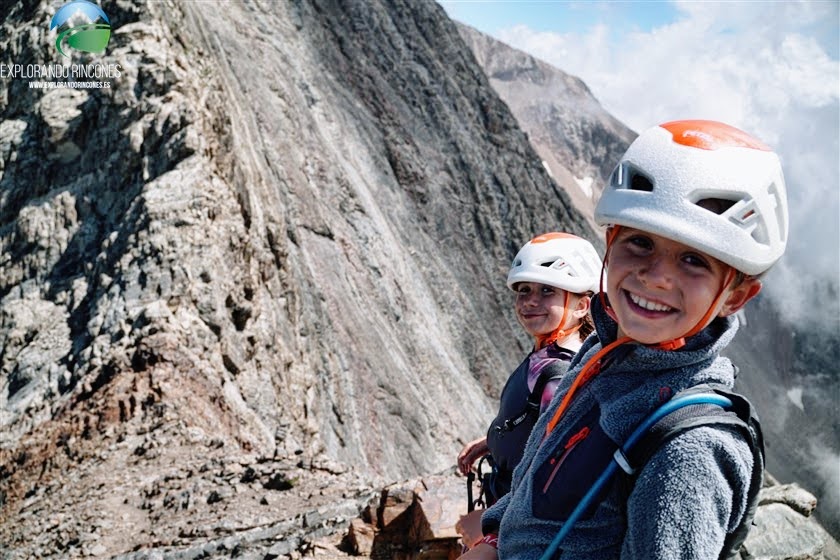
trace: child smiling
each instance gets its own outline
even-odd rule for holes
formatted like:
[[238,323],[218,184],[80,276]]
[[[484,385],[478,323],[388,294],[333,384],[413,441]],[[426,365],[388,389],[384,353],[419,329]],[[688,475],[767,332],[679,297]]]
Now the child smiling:
[[[501,393],[499,410],[486,435],[465,445],[458,457],[458,466],[462,474],[468,474],[479,459],[486,458],[491,466],[492,472],[482,480],[482,500],[485,505],[491,505],[508,491],[513,471],[520,459],[527,439],[540,411],[548,405],[561,377],[566,372],[569,362],[593,328],[589,315],[590,297],[598,287],[601,260],[595,249],[588,241],[569,233],[549,232],[535,237],[523,246],[514,258],[507,277],[507,286],[515,292],[514,308],[517,319],[534,341],[533,349],[508,379]],[[481,510],[475,510],[460,520],[457,527],[466,545],[471,546],[482,537],[480,526]]]
[[[788,231],[787,202],[779,158],[765,145],[738,129],[713,121],[669,122],[641,133],[621,159],[595,210],[596,222],[608,226],[602,293],[591,302],[596,334],[588,338],[572,362],[551,403],[534,428],[513,479],[512,491],[481,517],[484,541],[461,558],[540,559],[569,515],[627,437],[653,410],[682,390],[709,383],[732,388],[736,369],[721,353],[739,328],[733,315],[761,290],[760,277],[783,255]],[[703,425],[679,434],[662,445],[644,465],[630,493],[622,490],[620,483],[605,487],[563,540],[554,558],[568,559],[707,560],[720,557],[728,534],[736,531],[748,511],[748,490],[754,469],[762,469],[741,433],[730,428]]]

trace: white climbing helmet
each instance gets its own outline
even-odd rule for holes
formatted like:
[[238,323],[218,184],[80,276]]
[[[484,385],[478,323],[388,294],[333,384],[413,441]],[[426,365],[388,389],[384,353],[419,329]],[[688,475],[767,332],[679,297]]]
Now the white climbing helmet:
[[618,164],[595,209],[595,219],[598,224],[628,226],[662,236],[697,249],[749,275],[757,275],[769,269],[783,254],[788,236],[789,220],[785,185],[779,158],[770,148],[741,130],[719,122],[699,120],[669,122],[645,131],[633,142]]
[[517,282],[534,282],[549,285],[574,293],[597,292],[599,288],[599,278],[601,267],[601,260],[593,246],[586,240],[571,234],[556,232],[550,232],[533,238],[520,249],[513,261],[507,279],[507,286],[512,289]]

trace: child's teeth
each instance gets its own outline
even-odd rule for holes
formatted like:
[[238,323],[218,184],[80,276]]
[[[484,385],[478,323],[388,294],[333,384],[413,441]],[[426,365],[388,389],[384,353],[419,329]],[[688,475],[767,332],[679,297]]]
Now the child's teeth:
[[637,305],[646,309],[654,311],[669,311],[673,308],[667,306],[648,301],[641,297],[631,293],[630,296],[632,301]]

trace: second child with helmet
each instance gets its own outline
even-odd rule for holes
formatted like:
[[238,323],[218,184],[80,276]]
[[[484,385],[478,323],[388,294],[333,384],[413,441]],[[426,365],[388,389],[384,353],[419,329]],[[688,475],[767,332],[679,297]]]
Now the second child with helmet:
[[534,427],[513,478],[511,491],[482,515],[483,540],[460,558],[464,560],[535,560],[544,558],[586,560],[707,560],[737,556],[737,537],[750,521],[764,468],[754,440],[728,425],[699,425],[664,441],[635,472],[635,482],[628,491],[617,480],[598,486],[599,476],[621,461],[615,451],[676,395],[711,385],[731,392],[737,370],[721,353],[739,328],[735,313],[760,292],[762,275],[781,258],[787,241],[788,217],[785,185],[779,159],[770,148],[741,130],[715,121],[673,121],[650,129],[641,134],[622,157],[595,209],[595,221],[608,227],[603,291],[591,301],[596,333],[585,340],[547,408]]
[[[589,241],[567,233],[551,232],[537,236],[524,245],[515,256],[507,277],[507,286],[515,293],[514,310],[519,323],[534,340],[533,349],[509,377],[501,393],[498,414],[489,427],[486,435],[465,445],[458,457],[458,467],[462,474],[468,475],[478,460],[488,471],[481,481],[481,497],[476,501],[483,505],[491,505],[509,491],[513,471],[520,459],[527,439],[540,411],[549,403],[560,378],[567,370],[569,362],[593,329],[589,315],[590,298],[598,288],[601,259]],[[458,524],[465,545],[471,546],[481,538],[480,522],[481,508],[464,517]]]

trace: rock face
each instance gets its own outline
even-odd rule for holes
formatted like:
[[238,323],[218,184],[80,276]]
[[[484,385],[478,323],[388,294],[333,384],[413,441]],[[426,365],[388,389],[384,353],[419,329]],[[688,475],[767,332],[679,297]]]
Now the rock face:
[[[105,90],[34,90],[23,78],[0,81],[0,249],[0,503],[0,543],[20,557],[126,553],[138,547],[183,547],[279,522],[270,493],[294,491],[263,487],[270,471],[352,472],[366,480],[394,480],[450,466],[461,443],[481,433],[501,383],[528,346],[512,316],[503,274],[516,248],[536,233],[559,228],[586,236],[586,224],[551,178],[440,7],[430,2],[288,2],[203,8],[200,4],[104,2],[114,31],[106,54],[75,60],[120,65],[121,75]],[[50,2],[17,3],[4,15],[1,50],[16,64],[61,64],[48,31],[54,8]],[[247,489],[228,491],[229,471],[256,467],[264,469],[249,485],[269,503],[252,517],[237,515]],[[299,510],[288,497],[284,515],[291,519]]]
[[[454,25],[434,2],[321,0],[219,5],[115,0],[101,4],[114,30],[104,55],[78,55],[74,62],[120,65],[109,90],[30,90],[26,79],[0,79],[0,547],[5,558],[297,557],[303,554],[341,554],[330,537],[340,536],[383,484],[448,468],[463,442],[482,433],[503,380],[528,347],[511,312],[503,275],[517,247],[536,233],[557,228],[591,237],[590,230],[562,188],[550,178],[505,104],[497,97]],[[54,4],[30,0],[12,5],[3,15],[0,49],[15,64],[62,64],[48,29]]]
[[595,205],[618,159],[636,137],[635,133],[603,109],[584,82],[546,63],[463,24],[458,24],[459,32],[469,46],[487,75],[493,88],[509,107],[552,176],[564,187],[581,213],[589,219],[593,228],[598,229],[592,218]]

